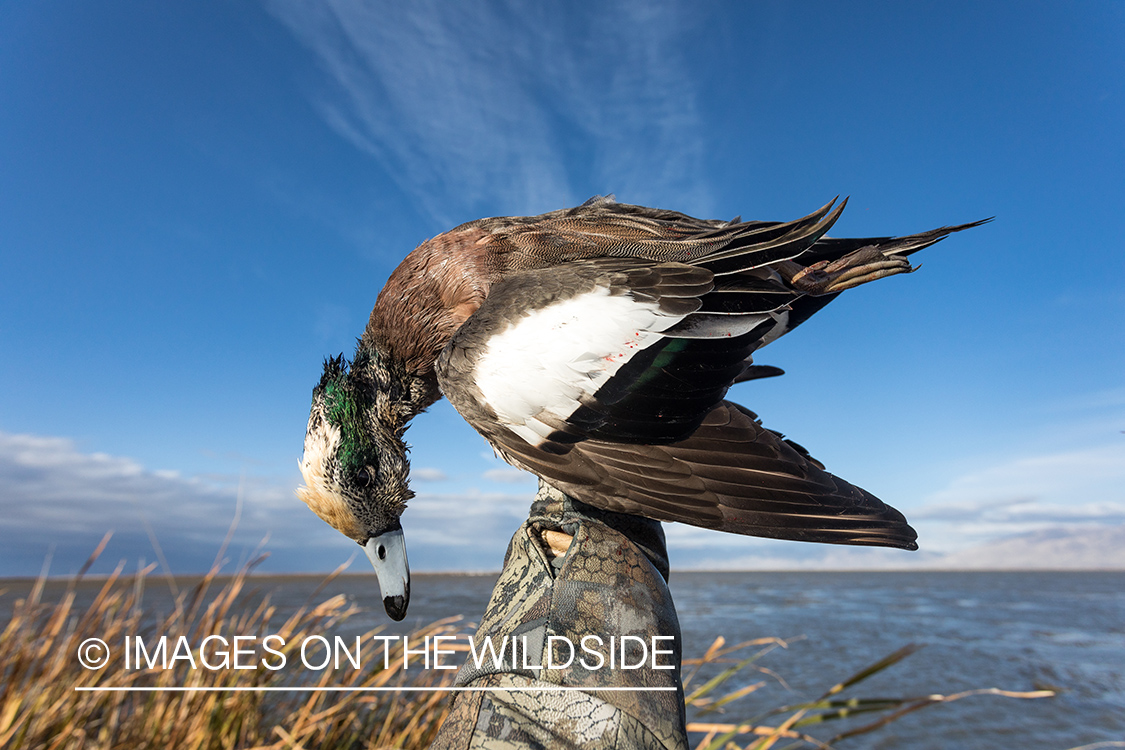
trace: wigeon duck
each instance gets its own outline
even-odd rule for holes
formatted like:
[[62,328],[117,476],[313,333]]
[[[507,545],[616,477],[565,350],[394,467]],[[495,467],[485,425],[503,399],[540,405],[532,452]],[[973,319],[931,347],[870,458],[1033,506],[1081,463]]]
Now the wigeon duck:
[[405,616],[409,598],[409,570],[400,518],[411,496],[405,431],[411,419],[443,395],[504,459],[581,502],[608,510],[760,537],[916,549],[916,534],[899,511],[827,471],[804,448],[762,425],[754,413],[723,398],[731,384],[782,372],[750,363],[753,352],[797,327],[844,290],[884,277],[914,271],[906,257],[980,221],[897,238],[842,239],[825,237],[847,201],[791,222],[701,220],[673,211],[645,208],[598,196],[575,208],[529,217],[488,218],[467,223],[421,244],[397,267],[380,293],[352,360],[330,358],[315,389],[300,468],[306,485],[297,494],[326,522],[363,546],[377,573],[387,613],[397,621]]

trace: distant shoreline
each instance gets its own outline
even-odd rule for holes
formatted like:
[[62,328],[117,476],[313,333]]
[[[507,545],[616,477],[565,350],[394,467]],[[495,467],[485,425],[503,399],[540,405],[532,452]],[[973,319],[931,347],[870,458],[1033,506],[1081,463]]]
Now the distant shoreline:
[[[828,569],[812,568],[701,569],[672,569],[672,578],[687,575],[779,574],[783,575],[802,574],[832,575],[853,574],[1049,574],[1100,574],[1125,573],[1125,568],[930,568],[923,567],[889,568],[857,568]],[[246,577],[250,579],[298,579],[302,580],[327,578],[332,572],[252,572]],[[501,571],[412,571],[412,577],[497,577]],[[8,584],[34,584],[39,576],[0,577],[0,586]],[[172,576],[178,582],[191,582],[204,578],[206,573],[185,573]],[[337,579],[367,579],[374,575],[365,571],[338,574]],[[51,574],[46,577],[46,583],[67,582],[74,578],[73,574]],[[91,582],[105,581],[110,578],[110,574],[87,574],[81,580]],[[155,570],[146,577],[151,582],[157,582],[167,577]],[[235,577],[236,573],[219,573],[214,579],[221,580]],[[122,580],[132,577],[132,573],[120,575]]]

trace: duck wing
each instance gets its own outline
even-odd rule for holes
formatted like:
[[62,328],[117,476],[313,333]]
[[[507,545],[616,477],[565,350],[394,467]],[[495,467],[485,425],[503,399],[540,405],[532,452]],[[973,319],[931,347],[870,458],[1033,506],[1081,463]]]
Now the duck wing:
[[614,202],[611,197],[594,197],[577,207],[532,217],[508,217],[485,219],[469,224],[489,232],[492,263],[509,271],[527,270],[595,257],[623,257],[642,258],[656,262],[680,262],[705,265],[716,273],[755,268],[801,255],[826,233],[839,217],[847,202],[846,198],[837,207],[835,199],[811,214],[791,222],[702,220],[678,212]]
[[868,492],[828,472],[803,447],[762,426],[755,414],[739,405],[724,400],[709,413],[691,438],[666,445],[634,445],[593,440],[583,441],[563,456],[533,449],[503,430],[486,434],[506,460],[545,479],[550,484],[587,504],[613,511],[678,522],[731,533],[799,541],[917,549],[916,534],[901,513]]
[[907,256],[956,232],[985,223],[974,222],[903,237],[838,239],[825,236],[845,206],[834,202],[794,222],[703,221],[681,214],[594,198],[578,207],[535,217],[490,219],[473,224],[488,233],[489,263],[497,275],[485,301],[456,332],[435,364],[441,389],[457,409],[511,464],[527,469],[580,500],[599,507],[743,534],[812,541],[916,548],[914,532],[901,514],[869,493],[830,474],[800,446],[763,427],[753,413],[722,399],[732,383],[780,372],[751,364],[751,353],[801,324],[844,290],[883,277],[913,271]]
[[515,274],[493,288],[485,302],[458,331],[442,353],[436,368],[442,391],[465,418],[512,464],[530,471],[574,497],[597,507],[743,534],[824,542],[912,547],[915,536],[903,517],[873,496],[825,472],[803,449],[761,426],[752,413],[722,399],[731,384],[746,374],[752,352],[784,326],[792,301],[803,296],[768,275],[718,277],[704,266],[630,258],[598,258]]
[[761,294],[745,293],[740,310],[714,314],[705,309],[704,300],[715,287],[714,275],[704,268],[678,263],[657,263],[635,258],[598,258],[515,274],[494,287],[480,308],[461,326],[439,358],[436,368],[442,391],[471,423],[494,422],[538,450],[561,454],[583,440],[665,445],[689,437],[749,364],[751,353],[778,324],[789,297],[765,283]]

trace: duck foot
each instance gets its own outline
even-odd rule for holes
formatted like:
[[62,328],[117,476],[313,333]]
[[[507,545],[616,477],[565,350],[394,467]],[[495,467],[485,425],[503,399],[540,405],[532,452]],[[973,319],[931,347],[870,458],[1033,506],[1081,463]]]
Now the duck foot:
[[854,251],[834,261],[821,261],[796,271],[788,280],[793,289],[815,295],[837,293],[888,276],[916,271],[904,256],[892,254],[888,255],[875,246],[868,246]]

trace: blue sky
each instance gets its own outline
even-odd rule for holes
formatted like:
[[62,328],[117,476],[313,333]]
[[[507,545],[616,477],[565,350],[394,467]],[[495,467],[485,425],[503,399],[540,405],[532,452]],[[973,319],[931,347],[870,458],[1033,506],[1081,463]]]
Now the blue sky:
[[[848,292],[792,336],[761,352],[758,361],[788,370],[784,378],[735,387],[731,396],[807,447],[833,471],[900,507],[918,528],[924,552],[914,555],[753,540],[674,526],[668,528],[674,566],[882,566],[969,560],[992,545],[1054,539],[1049,563],[1117,559],[1125,521],[1125,254],[1119,229],[1125,192],[1125,5],[1109,2],[1005,4],[955,3],[595,3],[146,2],[0,4],[0,546],[0,575],[34,575],[52,547],[57,574],[75,570],[108,528],[117,532],[101,565],[155,558],[150,529],[176,572],[199,570],[213,558],[242,499],[231,559],[240,559],[267,537],[268,571],[328,570],[358,551],[293,497],[310,392],[326,355],[351,351],[384,280],[403,255],[425,238],[479,216],[533,214],[580,202],[595,193],[716,218],[795,219],[841,193],[852,197],[834,235],[902,234],[995,215],[996,221],[924,252],[922,271]],[[507,468],[445,403],[418,419],[409,434],[418,495],[403,519],[414,569],[494,569],[534,490],[534,481]]]

